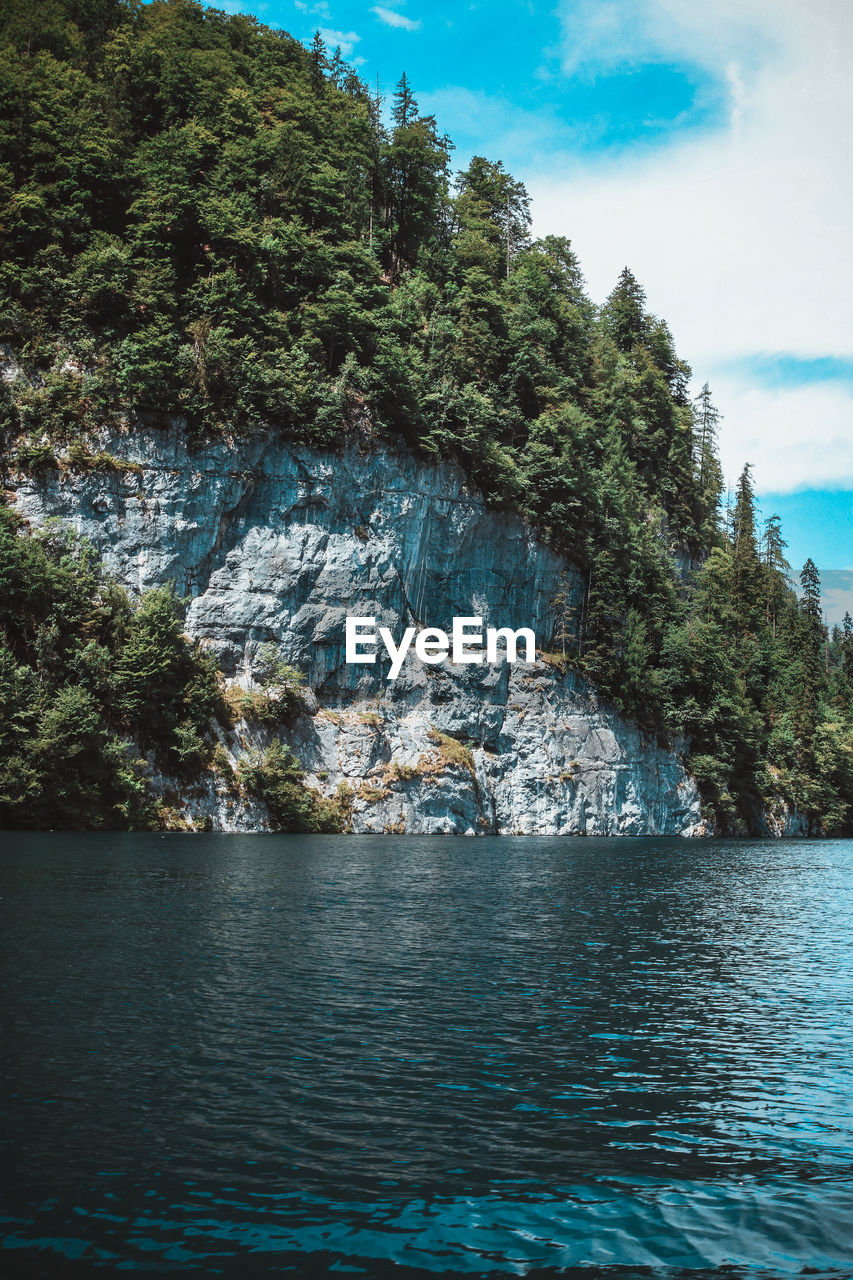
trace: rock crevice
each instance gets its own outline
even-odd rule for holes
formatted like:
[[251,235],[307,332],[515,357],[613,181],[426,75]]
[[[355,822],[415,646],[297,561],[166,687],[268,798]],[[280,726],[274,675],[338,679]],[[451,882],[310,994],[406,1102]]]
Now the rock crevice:
[[[318,789],[331,796],[342,782],[352,789],[352,824],[355,831],[690,834],[700,830],[699,794],[678,753],[663,749],[601,702],[583,680],[549,663],[425,667],[410,654],[397,681],[389,682],[384,652],[374,666],[345,663],[343,622],[347,614],[371,615],[398,638],[405,626],[451,628],[453,616],[482,616],[485,626],[533,627],[541,653],[553,647],[557,623],[554,600],[567,589],[582,597],[581,575],[513,514],[491,510],[454,464],[431,465],[400,449],[350,446],[338,453],[323,453],[267,435],[239,441],[216,441],[191,452],[178,430],[105,433],[96,446],[116,459],[109,473],[62,468],[7,476],[17,509],[34,525],[58,517],[88,539],[127,588],[139,592],[172,580],[179,594],[189,596],[186,631],[212,648],[227,678],[247,682],[260,644],[276,642],[287,660],[303,670],[322,707],[318,713],[297,718],[285,735]],[[218,807],[210,815],[215,827],[262,826],[257,807]],[[236,761],[242,749],[237,734],[229,746]]]

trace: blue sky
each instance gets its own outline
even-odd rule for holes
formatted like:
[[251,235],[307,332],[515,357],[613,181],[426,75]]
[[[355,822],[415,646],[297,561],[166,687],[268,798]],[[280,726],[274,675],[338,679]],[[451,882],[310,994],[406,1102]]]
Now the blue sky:
[[749,460],[764,511],[782,515],[795,565],[811,554],[821,568],[853,569],[853,258],[849,246],[853,185],[853,77],[853,7],[844,0],[501,0],[457,5],[446,0],[386,0],[373,6],[345,0],[230,0],[218,6],[249,13],[308,42],[317,30],[387,96],[405,70],[420,104],[456,144],[455,168],[478,152],[503,161],[532,194],[535,234],[560,233],[572,238],[594,300],[602,301],[626,262],[645,285],[650,308],[667,319],[699,386],[708,379],[723,418],[720,442],[724,470],[731,483]]
[[[788,544],[786,556],[796,576],[808,556],[825,569],[853,570],[853,493],[842,490],[820,489],[807,489],[788,493],[766,493],[759,496],[759,524],[775,513],[781,517],[784,536]],[[837,555],[838,546],[847,547],[846,559]]]
[[454,158],[462,168],[473,154],[485,152],[519,171],[549,165],[555,150],[591,155],[654,144],[678,132],[711,128],[725,120],[729,90],[705,67],[690,58],[676,60],[662,55],[613,65],[589,65],[567,75],[564,70],[565,23],[558,8],[535,0],[501,0],[497,3],[423,3],[419,0],[386,0],[385,5],[370,6],[346,0],[261,0],[257,3],[229,0],[227,11],[253,12],[262,22],[282,27],[307,44],[319,29],[331,51],[336,45],[372,87],[378,74],[381,92],[389,98],[403,70],[411,80],[422,110],[433,111],[458,148]]

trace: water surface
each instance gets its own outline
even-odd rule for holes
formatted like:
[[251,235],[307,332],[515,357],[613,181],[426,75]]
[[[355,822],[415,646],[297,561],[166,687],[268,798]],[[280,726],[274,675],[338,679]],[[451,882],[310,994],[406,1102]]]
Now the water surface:
[[853,842],[711,842],[629,839],[0,835],[0,913],[3,1118],[0,1134],[0,1276],[85,1277],[132,1271],[226,1277],[364,1275],[762,1276],[853,1275]]

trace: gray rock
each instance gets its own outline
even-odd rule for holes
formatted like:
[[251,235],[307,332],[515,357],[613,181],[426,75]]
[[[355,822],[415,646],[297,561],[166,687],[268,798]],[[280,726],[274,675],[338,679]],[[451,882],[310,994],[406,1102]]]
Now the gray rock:
[[[281,645],[284,658],[305,671],[312,693],[287,736],[318,790],[331,796],[342,782],[352,789],[352,826],[357,831],[637,834],[691,834],[701,831],[698,793],[677,752],[664,750],[603,703],[581,679],[547,662],[425,666],[410,655],[397,681],[387,681],[389,661],[347,666],[344,656],[345,615],[371,615],[398,638],[406,625],[450,628],[453,616],[481,615],[485,626],[533,627],[540,653],[555,647],[555,597],[565,589],[581,600],[580,573],[549,548],[516,516],[490,509],[453,464],[430,465],[400,449],[349,446],[339,453],[322,453],[266,435],[246,440],[220,440],[191,452],[179,427],[164,432],[105,432],[93,445],[115,456],[119,465],[109,474],[67,470],[7,476],[18,509],[34,526],[57,516],[91,541],[120,580],[135,593],[173,580],[180,595],[190,596],[186,631],[211,647],[228,678],[249,684],[260,645],[272,640]],[[209,816],[220,829],[260,829],[265,821],[257,806],[240,805],[215,789],[193,801],[192,817]],[[233,763],[256,742],[241,745],[241,726],[226,745]]]

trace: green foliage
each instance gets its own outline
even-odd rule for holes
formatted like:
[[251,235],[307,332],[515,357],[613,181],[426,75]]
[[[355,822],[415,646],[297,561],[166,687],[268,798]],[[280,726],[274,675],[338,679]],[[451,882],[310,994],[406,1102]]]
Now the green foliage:
[[628,267],[624,267],[619,277],[617,284],[605,303],[602,315],[605,332],[622,354],[630,354],[637,348],[645,344],[649,329],[649,321],[645,309],[645,292]]
[[759,623],[762,610],[761,570],[755,531],[754,497],[750,475],[751,467],[746,465],[739,479],[731,530],[732,548],[730,595],[733,623],[738,632],[742,634],[754,632]]
[[108,578],[91,550],[56,525],[29,536],[6,506],[0,506],[0,827],[143,829],[158,825],[145,760],[139,758],[139,748],[152,750],[164,769],[185,777],[194,776],[209,760],[208,724],[220,707],[219,681],[212,659],[182,635],[179,606],[171,590],[150,591],[137,606]]
[[682,605],[682,621],[671,623],[666,632],[661,676],[666,721],[672,731],[687,736],[691,750],[688,763],[700,786],[708,815],[721,831],[755,830],[763,810],[782,800],[801,811],[813,831],[849,831],[853,814],[853,720],[845,664],[845,632],[840,628],[830,642],[821,618],[819,574],[810,560],[802,572],[803,597],[799,604],[782,574],[784,542],[772,517],[765,529],[763,560],[758,556],[752,495],[747,467],[741,478],[731,531],[722,547],[715,548],[695,575]]
[[247,689],[234,685],[229,689],[227,696],[228,706],[236,716],[258,723],[272,726],[285,722],[303,709],[304,674],[285,660],[278,645],[270,641],[261,647],[256,658],[254,670],[259,682],[258,687]]
[[223,706],[214,659],[196,644],[190,646],[183,634],[179,606],[173,588],[152,589],[142,599],[127,626],[123,645],[115,664],[114,688],[116,712],[143,744],[154,746],[162,754],[166,767],[185,774],[196,772],[207,762],[209,751],[203,739],[210,721]]
[[456,212],[460,227],[457,251],[460,261],[489,267],[497,274],[509,278],[512,261],[529,242],[530,201],[524,186],[505,172],[501,162],[492,162],[475,155],[466,171],[458,174]]
[[461,768],[468,771],[472,777],[476,776],[474,757],[470,748],[456,739],[431,727],[429,737],[433,744],[437,747],[441,761],[444,766]]
[[[515,506],[582,571],[583,597],[555,601],[558,641],[568,661],[651,734],[687,735],[709,813],[722,828],[749,827],[775,787],[832,830],[850,820],[846,747],[853,695],[853,637],[825,635],[812,578],[800,611],[788,587],[779,521],[772,516],[758,540],[749,468],[741,476],[732,521],[720,528],[721,471],[714,444],[720,420],[707,383],[693,403],[686,394],[690,374],[664,321],[648,312],[643,288],[627,267],[602,308],[591,305],[571,243],[557,236],[531,241],[528,193],[498,162],[478,156],[450,183],[451,143],[419,106],[405,75],[396,88],[389,127],[365,83],[316,37],[308,50],[285,33],[192,1],[8,0],[0,14],[0,336],[20,366],[12,383],[0,382],[0,443],[15,465],[35,470],[62,465],[109,467],[109,459],[88,446],[94,427],[134,416],[148,426],[177,416],[192,437],[275,429],[322,448],[335,448],[354,432],[402,438],[429,457],[458,458],[491,502]],[[181,638],[177,601],[160,592],[135,611],[98,577],[89,557],[54,534],[28,541],[6,572],[29,560],[44,597],[0,599],[15,671],[5,677],[12,724],[31,717],[14,739],[15,768],[3,776],[10,806],[42,792],[47,764],[77,722],[79,738],[66,740],[78,779],[55,811],[75,813],[95,782],[96,721],[135,735],[173,770],[191,771],[206,757],[204,725],[216,702],[214,669]],[[270,724],[299,707],[296,676],[278,673],[255,698],[252,713]],[[133,767],[112,763],[116,801],[104,781],[98,813],[133,811]],[[75,612],[97,597],[115,622],[87,621]],[[270,762],[270,787],[283,795],[290,775],[282,760]]]
[[326,800],[304,782],[304,771],[292,751],[276,740],[265,751],[256,753],[241,762],[238,767],[238,777],[243,788],[267,804],[275,831],[320,833],[344,831],[348,823],[347,808],[344,799]]

